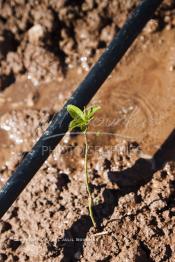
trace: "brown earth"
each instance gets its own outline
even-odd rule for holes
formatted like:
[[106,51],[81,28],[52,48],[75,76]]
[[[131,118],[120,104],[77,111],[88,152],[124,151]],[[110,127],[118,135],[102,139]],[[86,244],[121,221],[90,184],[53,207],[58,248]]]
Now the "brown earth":
[[[83,137],[66,135],[62,141],[15,203],[0,221],[0,261],[131,261],[135,262],[154,261],[158,262],[175,261],[175,154],[174,112],[175,82],[175,18],[175,1],[165,1],[132,47],[95,97],[91,103],[101,105],[101,109],[92,123],[88,137],[90,146],[89,159],[89,174],[95,202],[94,212],[99,226],[98,231],[92,227],[87,208],[87,195],[84,181],[83,144]],[[53,116],[62,106],[73,90],[84,77],[112,38],[118,31],[137,2],[133,0],[104,1],[42,1],[9,0],[0,2],[0,79],[0,142],[1,146],[0,159],[0,182],[2,186],[44,130]],[[101,132],[97,137],[96,131]]]

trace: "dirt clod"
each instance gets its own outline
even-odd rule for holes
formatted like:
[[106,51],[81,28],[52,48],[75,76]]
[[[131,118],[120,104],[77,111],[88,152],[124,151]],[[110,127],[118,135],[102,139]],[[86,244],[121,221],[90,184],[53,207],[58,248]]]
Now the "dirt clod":
[[[112,73],[91,103],[102,106],[89,129],[88,138],[90,148],[88,156],[88,170],[94,201],[94,212],[98,227],[94,229],[88,214],[88,199],[84,178],[84,164],[83,160],[84,142],[82,135],[66,134],[64,138],[51,154],[41,168],[5,215],[0,221],[0,261],[63,262],[81,261],[142,262],[175,262],[175,149],[174,116],[175,78],[174,74],[175,56],[174,40],[175,36],[175,8],[173,0],[166,0],[162,4],[118,66]],[[80,1],[46,0],[42,1],[8,0],[0,2],[0,146],[0,187],[4,184],[44,131],[56,113],[63,105],[73,90],[85,76],[105,48],[120,29],[138,2],[134,0],[90,0]]]

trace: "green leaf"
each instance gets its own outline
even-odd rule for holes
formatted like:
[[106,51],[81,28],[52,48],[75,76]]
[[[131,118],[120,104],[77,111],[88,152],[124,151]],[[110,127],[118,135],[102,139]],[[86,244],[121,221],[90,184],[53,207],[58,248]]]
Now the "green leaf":
[[85,116],[82,110],[76,106],[74,105],[68,105],[67,108],[67,110],[73,119],[75,119],[79,118],[83,120],[84,122],[85,120]]
[[71,121],[69,125],[69,130],[72,130],[76,128],[76,127],[80,127],[81,129],[82,121],[81,119],[75,119]]
[[74,105],[68,105],[67,108],[67,110],[73,119],[70,123],[69,125],[69,129],[70,131],[78,127],[80,128],[83,133],[87,128],[90,121],[92,120],[95,113],[95,112],[99,110],[101,108],[98,106],[93,106],[86,110],[85,108],[84,111],[83,111],[76,106]]
[[88,109],[87,114],[87,116],[89,120],[92,119],[92,118],[97,111],[100,110],[101,107],[99,106],[92,106],[92,107]]

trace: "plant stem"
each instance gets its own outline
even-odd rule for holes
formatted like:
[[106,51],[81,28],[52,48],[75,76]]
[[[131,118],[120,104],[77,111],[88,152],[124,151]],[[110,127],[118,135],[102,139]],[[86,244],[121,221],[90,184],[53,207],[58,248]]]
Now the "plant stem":
[[87,191],[89,196],[88,195],[88,200],[89,214],[92,221],[94,227],[96,227],[96,223],[94,218],[93,209],[93,200],[90,187],[89,183],[88,168],[88,150],[87,133],[87,128],[84,132],[85,142],[85,156],[84,160],[85,166],[85,171],[86,187]]

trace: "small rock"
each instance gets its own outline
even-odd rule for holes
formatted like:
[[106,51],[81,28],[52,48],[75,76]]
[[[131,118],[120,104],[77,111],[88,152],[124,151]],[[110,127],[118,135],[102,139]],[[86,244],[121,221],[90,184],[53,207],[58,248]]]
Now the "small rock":
[[29,42],[33,44],[37,44],[42,37],[44,36],[44,31],[43,27],[39,24],[37,24],[35,25],[29,29],[28,34]]
[[175,65],[171,65],[169,69],[170,72],[173,72],[175,69]]
[[153,33],[157,31],[158,27],[159,26],[158,21],[154,20],[156,19],[151,19],[147,24],[144,30],[144,32],[150,34],[148,33]]
[[166,27],[167,32],[168,31],[172,29],[172,25],[170,24],[169,23]]

